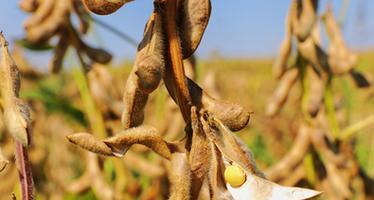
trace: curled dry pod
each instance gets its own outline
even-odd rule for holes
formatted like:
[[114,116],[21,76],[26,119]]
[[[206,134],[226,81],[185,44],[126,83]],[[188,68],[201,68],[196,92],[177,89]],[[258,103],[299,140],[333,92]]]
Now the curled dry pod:
[[270,100],[270,101],[267,107],[266,114],[270,116],[273,116],[277,114],[287,100],[289,93],[292,87],[296,81],[299,74],[299,70],[296,68],[292,68],[286,72],[279,82],[274,94]]
[[169,200],[189,200],[190,198],[191,177],[190,166],[189,166],[187,157],[185,153],[173,153],[171,157],[171,160],[169,173],[168,177],[170,182],[170,195]]
[[190,93],[192,98],[193,104],[198,106],[198,108],[204,108],[210,112],[226,126],[232,131],[237,131],[243,129],[248,123],[250,118],[250,114],[241,105],[225,101],[215,99],[210,96],[205,92],[195,83],[191,79],[187,78],[187,82]]
[[5,39],[2,33],[0,33],[0,39],[1,51],[2,57],[0,65],[1,85],[0,90],[3,98],[4,116],[5,123],[7,127],[9,133],[11,133],[15,139],[19,141],[25,146],[29,144],[30,140],[30,136],[29,127],[31,122],[29,109],[27,105],[19,99],[20,77],[18,69],[14,61],[10,55],[8,48],[8,43]]
[[291,6],[295,8],[290,8],[292,9],[296,9],[293,16],[294,16],[292,20],[293,32],[297,37],[299,41],[303,41],[309,37],[317,20],[317,14],[318,0],[294,0],[294,1]]
[[323,100],[324,88],[324,83],[322,79],[318,75],[311,67],[306,67],[310,70],[308,70],[309,80],[308,87],[309,85],[308,92],[308,97],[306,107],[308,113],[313,117],[317,115],[320,108]]
[[276,78],[280,78],[284,73],[286,71],[288,59],[290,55],[292,47],[292,16],[294,11],[295,13],[295,10],[291,8],[287,17],[286,21],[285,36],[283,41],[279,50],[279,53],[273,65],[273,73]]
[[38,3],[40,3],[36,0],[21,0],[19,4],[19,6],[23,11],[28,12],[34,12],[37,8],[39,6]]
[[39,24],[37,26],[33,26],[27,29],[26,36],[27,40],[31,42],[32,43],[41,43],[46,41],[56,33],[61,25],[64,25],[69,18],[70,11],[71,5],[71,1],[55,1],[55,4],[52,12],[48,17],[48,18],[44,20]]
[[84,5],[88,8],[87,9],[97,14],[102,15],[106,15],[110,14],[114,12],[120,8],[126,3],[127,3],[134,0],[83,0]]
[[140,125],[144,119],[144,108],[148,98],[148,94],[156,89],[164,73],[165,63],[163,58],[164,44],[164,36],[162,30],[162,25],[160,13],[154,12],[147,24],[143,39],[139,45],[137,55],[133,69],[128,78],[126,83],[124,95],[123,96],[124,108],[122,116],[122,124],[124,129]]
[[41,3],[37,8],[35,13],[25,20],[24,25],[24,26],[26,29],[39,24],[43,21],[47,19],[49,16],[54,10],[54,6],[56,2],[55,0],[44,0],[39,3]]
[[163,157],[167,159],[171,159],[171,153],[168,147],[166,142],[158,135],[158,131],[154,128],[149,126],[138,126],[140,127],[132,128],[128,129],[119,133],[114,136],[104,140],[103,142],[112,148],[112,151],[117,155],[124,155],[131,146],[135,144],[140,144],[144,145],[148,147]]
[[67,136],[67,138],[70,142],[79,146],[82,148],[92,152],[108,156],[113,156],[112,149],[103,142],[95,138],[92,134],[86,133],[77,133],[72,135]]
[[328,52],[328,60],[330,67],[331,72],[338,75],[340,74],[344,74],[353,69],[357,64],[357,55],[350,52],[347,47],[344,41],[343,35],[335,18],[332,12],[332,10],[330,6],[323,17],[324,25],[325,23],[326,30],[331,41]]
[[211,5],[210,0],[183,0],[180,4],[178,15],[178,30],[180,30],[181,45],[182,49],[183,59],[189,58],[193,54],[197,48],[201,40],[209,21],[211,10]]
[[63,65],[63,61],[66,53],[69,46],[69,41],[67,37],[63,34],[62,33],[57,44],[55,48],[54,49],[54,53],[52,58],[49,64],[49,71],[52,73],[59,73],[61,70]]
[[207,112],[204,112],[200,119],[202,123],[205,132],[210,141],[212,141],[217,147],[224,157],[236,163],[242,168],[250,173],[260,177],[264,177],[264,175],[257,167],[252,154],[247,148],[245,144],[238,138],[224,125],[217,119],[213,116]]

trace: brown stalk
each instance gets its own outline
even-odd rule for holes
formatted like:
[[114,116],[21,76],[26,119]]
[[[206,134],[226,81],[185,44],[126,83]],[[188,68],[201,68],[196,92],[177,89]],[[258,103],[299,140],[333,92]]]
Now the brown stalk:
[[166,8],[164,13],[166,20],[165,18],[164,26],[166,30],[167,46],[167,59],[169,65],[166,65],[165,84],[170,92],[176,95],[176,101],[179,106],[182,113],[183,117],[186,122],[190,120],[190,111],[191,99],[190,95],[185,79],[185,75],[182,56],[181,51],[181,46],[179,37],[177,31],[177,26],[176,22],[177,16],[177,0],[166,0]]

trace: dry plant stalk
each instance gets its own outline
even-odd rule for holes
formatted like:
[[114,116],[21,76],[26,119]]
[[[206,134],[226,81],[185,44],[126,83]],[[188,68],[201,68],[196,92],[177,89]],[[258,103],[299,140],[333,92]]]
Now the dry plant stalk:
[[[334,98],[332,94],[332,79],[339,75],[350,75],[358,87],[368,87],[370,84],[363,74],[353,69],[357,64],[357,56],[348,50],[338,24],[335,19],[330,5],[322,18],[322,20],[331,44],[326,52],[322,47],[320,37],[319,22],[316,16],[316,8],[303,10],[297,16],[294,9],[299,7],[299,2],[309,6],[308,0],[302,1],[294,0],[291,6],[286,24],[287,33],[274,66],[274,73],[280,80],[276,90],[267,107],[267,115],[276,116],[285,103],[293,85],[299,80],[302,90],[302,96],[300,101],[303,118],[293,146],[285,156],[277,163],[266,171],[266,175],[273,181],[291,183],[295,185],[302,179],[306,180],[320,190],[324,191],[327,199],[352,199],[355,191],[363,191],[364,196],[359,199],[368,199],[373,198],[374,190],[365,189],[363,185],[370,184],[359,165],[352,151],[352,142],[343,139],[339,134],[339,123],[334,113],[340,108],[334,102]],[[300,168],[307,166],[315,171],[315,180],[311,181],[304,172],[299,174],[295,180],[291,175]],[[290,57],[292,37],[296,37],[297,55],[295,64],[288,68],[287,63]],[[325,174],[317,172],[315,164],[305,165],[307,157],[311,157],[312,162],[320,163],[325,170]],[[353,185],[353,182],[360,182],[361,186]],[[319,1],[313,1],[316,6]],[[303,17],[308,20],[303,22]]]
[[[33,187],[33,181],[31,169],[28,156],[27,147],[31,142],[31,121],[29,108],[26,103],[19,98],[20,82],[20,77],[18,69],[8,50],[8,43],[2,33],[0,31],[1,59],[0,69],[1,85],[2,106],[4,110],[4,123],[7,129],[7,132],[11,134],[15,141],[16,159],[21,185],[22,195],[22,199],[33,199],[34,194]],[[4,163],[3,159],[0,159],[3,164]]]
[[[106,139],[99,140],[86,133],[79,133],[68,136],[69,141],[87,150],[100,154],[110,156],[123,156],[133,144],[140,144],[146,146],[171,162],[169,175],[170,185],[170,199],[197,199],[204,184],[209,188],[209,195],[211,199],[239,199],[245,195],[251,194],[249,198],[258,199],[306,199],[319,195],[319,192],[300,188],[293,188],[280,186],[265,179],[263,174],[256,166],[253,156],[243,143],[230,131],[238,131],[244,128],[249,121],[249,113],[240,105],[212,98],[193,81],[185,76],[183,60],[191,56],[199,44],[209,20],[211,9],[210,0],[185,0],[181,1],[171,0],[155,0],[154,5],[154,10],[146,26],[142,41],[139,45],[134,67],[126,83],[124,95],[124,110],[122,116],[122,126],[124,131]],[[144,117],[144,108],[147,102],[148,95],[158,87],[162,78],[171,97],[177,104],[186,123],[185,136],[182,140],[167,142],[160,136],[155,128],[143,125]],[[99,14],[110,14],[122,6],[126,1],[114,1],[99,0],[95,1],[84,1],[88,9]],[[241,187],[233,188],[223,176],[226,166],[238,165],[247,178]]]
[[[86,34],[89,27],[89,16],[82,3],[78,0],[59,1],[57,0],[35,0],[36,3],[33,9],[30,10],[28,5],[33,4],[28,0],[22,0],[20,4],[21,9],[27,12],[31,12],[32,14],[24,23],[24,27],[26,31],[26,40],[35,45],[48,44],[52,38],[56,36],[58,40],[57,44],[55,45],[53,57],[49,64],[49,70],[53,73],[58,73],[62,68],[65,55],[70,46],[74,47],[79,58],[82,64],[87,70],[90,68],[91,62],[95,62],[105,64],[111,61],[112,56],[106,51],[102,49],[92,47],[84,42],[81,38],[80,34]],[[79,31],[73,26],[70,18],[73,13],[78,17],[80,25],[79,26]]]

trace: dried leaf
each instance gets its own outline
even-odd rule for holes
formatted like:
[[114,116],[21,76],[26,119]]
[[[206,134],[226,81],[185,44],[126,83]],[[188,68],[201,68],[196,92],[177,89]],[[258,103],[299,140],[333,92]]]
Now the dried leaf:
[[183,58],[184,59],[189,58],[193,54],[197,48],[201,40],[209,21],[211,10],[211,5],[210,0],[183,0],[179,8],[178,28],[180,32],[180,36]]
[[103,142],[95,138],[92,134],[86,133],[78,133],[71,135],[67,136],[67,138],[70,142],[79,146],[82,148],[92,152],[108,156],[112,156],[113,154],[112,149]]
[[124,155],[131,146],[135,144],[141,144],[146,146],[154,151],[166,159],[170,159],[171,153],[168,147],[166,142],[158,135],[158,131],[154,128],[149,126],[138,126],[140,127],[132,128],[128,129],[119,133],[114,136],[107,139],[103,140],[104,143],[112,148],[113,153],[120,155]]
[[134,0],[83,0],[83,2],[87,9],[97,14],[102,15],[106,15],[110,14],[114,12],[120,8],[126,3],[133,1]]
[[171,168],[169,171],[169,175],[168,175],[170,183],[170,195],[169,200],[188,200],[190,199],[191,175],[190,168],[186,154],[182,153],[173,153],[171,157],[171,165],[170,163]]
[[26,103],[22,102],[19,98],[20,81],[19,72],[17,67],[8,50],[8,44],[4,37],[2,33],[0,33],[0,43],[2,51],[1,68],[1,81],[2,79],[1,93],[3,97],[4,115],[5,124],[7,125],[8,132],[12,134],[14,138],[18,140],[24,145],[28,145],[30,141],[30,136],[29,127],[31,122],[29,109]]
[[365,88],[370,86],[371,85],[371,81],[368,80],[371,80],[367,78],[366,75],[356,70],[351,70],[350,74],[352,78],[357,86],[357,87],[361,88]]
[[273,96],[271,98],[269,103],[267,107],[266,114],[270,116],[273,116],[277,114],[287,100],[289,93],[290,92],[292,87],[295,83],[299,74],[299,70],[296,68],[292,68],[285,73],[278,84]]

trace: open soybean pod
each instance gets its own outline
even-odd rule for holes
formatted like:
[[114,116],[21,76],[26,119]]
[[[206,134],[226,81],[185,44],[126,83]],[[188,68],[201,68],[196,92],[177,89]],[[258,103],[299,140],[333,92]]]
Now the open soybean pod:
[[202,38],[209,21],[210,16],[211,12],[211,4],[210,0],[182,0],[179,4],[179,8],[177,23],[178,29],[180,32],[181,45],[182,49],[183,59],[189,58],[193,54],[197,48]]
[[87,9],[97,14],[102,15],[106,15],[110,14],[114,12],[120,8],[126,3],[133,1],[134,0],[83,0],[84,5],[88,8]]
[[296,11],[293,16],[294,16],[292,20],[293,32],[295,34],[299,41],[303,41],[309,37],[315,24],[317,20],[317,16],[318,0],[294,0],[292,6],[296,6]]
[[144,119],[144,108],[148,99],[148,95],[156,89],[164,73],[165,64],[163,56],[164,46],[164,35],[162,28],[161,15],[155,11],[147,24],[143,39],[139,45],[134,67],[127,80],[123,97],[124,104],[124,108],[122,116],[122,123],[124,128],[134,127],[140,125]]
[[330,67],[332,73],[337,75],[346,73],[353,69],[357,64],[357,55],[356,55],[349,51],[344,41],[343,35],[337,22],[332,12],[331,6],[330,8],[329,6],[326,12],[323,17],[323,19],[326,29],[328,35],[331,42],[329,47],[328,54],[328,60]]
[[30,115],[29,108],[26,103],[19,99],[20,81],[20,75],[16,64],[10,54],[8,48],[8,43],[5,39],[2,33],[0,33],[1,57],[0,70],[1,86],[0,88],[3,101],[4,113],[4,119],[8,130],[16,140],[20,141],[24,146],[28,145],[30,142],[30,126],[31,120]]
[[295,6],[291,5],[286,21],[285,30],[285,36],[280,47],[278,55],[273,65],[273,73],[276,78],[280,78],[284,73],[286,71],[287,67],[288,60],[291,53],[292,47],[292,19],[293,15],[296,11]]
[[295,83],[299,75],[299,69],[297,68],[291,68],[285,73],[279,82],[274,94],[271,98],[269,103],[267,107],[266,114],[270,116],[272,116],[276,115],[283,106],[287,99],[292,87]]

